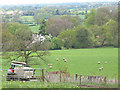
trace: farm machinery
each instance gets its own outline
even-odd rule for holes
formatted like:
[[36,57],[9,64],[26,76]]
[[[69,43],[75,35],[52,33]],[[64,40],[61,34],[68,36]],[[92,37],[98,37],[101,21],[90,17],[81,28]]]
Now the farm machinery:
[[35,70],[31,68],[26,66],[26,63],[22,62],[12,61],[11,64],[11,68],[7,71],[7,75],[6,79],[7,81],[14,80],[21,80],[19,81],[24,80],[29,81],[31,79],[36,79],[35,75],[34,77],[35,71]]

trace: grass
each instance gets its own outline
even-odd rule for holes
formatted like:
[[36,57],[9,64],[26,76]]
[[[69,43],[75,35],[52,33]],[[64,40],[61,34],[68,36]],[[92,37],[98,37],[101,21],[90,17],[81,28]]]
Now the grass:
[[70,83],[51,83],[37,82],[28,82],[16,81],[12,81],[8,82],[7,81],[3,82],[3,86],[2,84],[3,87],[1,88],[76,88],[80,87],[76,85],[78,84]]
[[[46,56],[47,62],[53,64],[53,68],[51,69],[48,68],[50,67],[43,63],[43,61],[39,60],[42,64],[40,65],[31,65],[32,68],[45,68],[49,71],[54,71],[59,70],[58,68],[59,64],[57,64],[56,58],[59,58],[59,62],[63,63],[62,64],[62,66],[63,68],[65,63],[68,67],[68,72],[72,75],[76,74],[87,75],[105,76],[110,79],[111,78],[118,78],[118,48],[114,48],[110,47],[112,48],[96,48],[82,49],[78,49],[60,50],[50,50],[50,55],[48,56]],[[80,88],[80,86],[76,83],[52,83],[34,82],[20,82],[16,81],[6,82],[4,79],[2,84],[3,88]],[[10,63],[7,63],[8,60],[2,60],[3,65],[2,67],[3,69],[7,69],[10,68]],[[117,87],[117,83],[116,85],[109,85],[111,84],[104,85],[92,84],[94,87],[94,85],[99,86],[113,87]],[[99,71],[99,68],[103,66],[105,68],[101,71]],[[66,58],[67,60],[67,62],[66,63],[61,59]],[[98,61],[102,62],[100,63],[102,64],[97,64]],[[103,63],[106,61],[107,61],[107,64]],[[31,63],[34,63],[33,59]],[[34,60],[36,59],[35,57]]]
[[[99,87],[104,88],[102,87],[107,88],[116,88],[119,86],[117,84],[113,85],[109,84],[98,84],[100,85],[96,84],[90,84],[84,83],[86,84],[81,85],[78,83],[72,83],[74,82],[68,83],[61,82],[57,83],[53,83],[39,82],[40,81],[36,82],[31,82],[25,81],[27,82],[19,81],[3,81],[2,84],[2,88],[98,88]],[[86,85],[88,86],[83,86]]]
[[84,19],[85,17],[85,15],[80,15],[79,14],[80,18]]
[[[51,56],[48,57],[50,61],[54,64],[56,58],[60,58],[61,61],[63,57],[67,59],[69,61],[67,62],[69,66],[69,72],[72,74],[79,73],[77,74],[90,75],[107,76],[109,78],[113,78],[117,77],[118,73],[118,49],[116,48],[96,48],[98,49],[92,48],[94,49],[78,49],[66,50],[50,51],[51,52]],[[101,71],[99,71],[100,66],[105,68]],[[100,63],[102,64],[97,64],[98,61],[102,62]],[[106,64],[103,62],[107,61],[108,63]]]
[[33,16],[21,16],[20,18],[24,21],[34,21]]
[[[34,16],[21,16],[21,18],[24,23],[22,24],[28,24],[32,32],[37,33],[38,33],[39,25],[35,25],[35,27],[33,24],[35,24],[33,17]],[[33,26],[31,26],[32,24]]]
[[40,25],[36,25],[38,26],[30,26],[31,31],[35,33],[38,33]]
[[[43,64],[39,65],[31,65],[32,68],[45,68],[49,71],[54,71],[59,70],[58,67],[59,66],[61,66],[57,64],[56,58],[59,58],[60,63],[64,66],[64,64],[66,64],[68,72],[72,75],[77,74],[75,73],[79,74],[84,75],[89,75],[106,76],[108,78],[118,78],[118,49],[116,48],[92,48],[90,49],[77,49],[61,50],[50,50],[50,55],[48,56],[46,56],[47,63],[53,64],[53,68],[51,69],[50,70],[48,65],[47,67],[47,65],[42,62],[44,61],[38,60]],[[1,67],[5,69],[11,68],[10,67],[10,63],[7,63],[7,60],[3,60],[3,62],[2,62],[4,66]],[[32,60],[31,58],[31,63],[35,63],[34,62],[36,59],[37,58],[33,58]],[[61,59],[66,58],[67,60],[67,62],[66,63]],[[103,70],[99,71],[100,66],[101,67],[104,67]],[[98,61],[102,62],[100,63],[102,64],[97,64]],[[107,61],[107,64],[104,63]]]
[[[100,85],[96,84],[90,84],[84,83],[86,84],[81,85],[78,83],[72,83],[74,82],[68,83],[61,82],[57,83],[53,83],[39,82],[40,81],[36,82],[31,82],[25,81],[27,82],[19,81],[8,81],[10,82],[6,81],[3,81],[2,84],[2,88],[94,88],[92,87],[97,88],[99,87],[104,88],[102,87],[107,88],[114,88],[112,87],[116,88],[119,86],[117,84],[113,85],[109,84],[98,84]],[[83,86],[83,85],[87,85],[88,86]]]

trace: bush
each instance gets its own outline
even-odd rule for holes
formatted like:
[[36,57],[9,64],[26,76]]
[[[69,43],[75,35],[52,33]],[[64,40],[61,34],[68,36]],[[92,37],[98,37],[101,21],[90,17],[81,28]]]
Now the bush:
[[52,44],[52,45],[51,49],[56,50],[57,50],[61,49],[62,45],[62,41],[56,37],[54,37],[51,42]]

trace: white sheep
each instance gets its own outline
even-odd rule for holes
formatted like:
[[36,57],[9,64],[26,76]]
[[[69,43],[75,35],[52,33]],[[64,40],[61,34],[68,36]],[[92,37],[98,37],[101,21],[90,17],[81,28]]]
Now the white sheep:
[[103,69],[103,67],[100,68]]
[[52,66],[52,64],[48,64],[48,66]]
[[66,58],[64,61],[65,62],[67,62]]
[[102,62],[98,61],[98,65],[99,64]]
[[103,70],[101,69],[103,68],[99,68],[99,71]]
[[51,69],[52,69],[52,66],[48,67]]
[[56,62],[57,61],[60,59],[56,58]]
[[62,59],[65,60],[65,58]]

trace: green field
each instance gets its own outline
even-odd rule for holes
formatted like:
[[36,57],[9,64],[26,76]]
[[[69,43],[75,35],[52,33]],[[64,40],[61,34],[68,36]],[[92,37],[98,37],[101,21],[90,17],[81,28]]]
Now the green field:
[[[40,65],[31,65],[32,68],[46,68],[46,70],[50,71],[54,71],[58,70],[58,66],[60,66],[57,62],[61,62],[63,64],[62,66],[65,67],[65,63],[68,67],[68,71],[71,75],[78,74],[85,75],[89,75],[106,76],[108,80],[109,79],[111,78],[113,79],[117,79],[118,75],[118,48],[114,48],[110,47],[112,48],[100,48],[82,49],[78,49],[60,50],[52,50],[48,51],[50,52],[49,56],[46,56],[47,63],[53,64],[53,68],[52,69],[48,69],[50,68],[40,60],[42,64]],[[14,81],[7,82],[5,79],[2,82],[2,87],[5,88],[79,88],[81,87],[79,83],[62,83],[64,82],[58,83],[52,83],[34,82],[30,82]],[[90,84],[91,85],[103,87],[118,87],[117,84],[96,84],[92,83],[94,84]],[[10,63],[6,62],[9,60],[2,59],[2,68],[5,69],[9,69],[10,67]],[[105,68],[101,71],[99,71],[99,68],[103,66]],[[63,62],[62,58],[66,58],[67,60],[67,62]],[[100,63],[102,64],[97,64],[98,61],[102,62]],[[56,58],[59,58],[59,61],[56,61]],[[106,61],[107,61],[107,64],[103,63]],[[31,63],[34,63],[33,59]],[[84,83],[88,85],[89,85],[89,83]],[[82,88],[87,88],[83,86],[82,86]]]
[[31,31],[35,33],[38,33],[40,25],[36,25],[38,26],[30,26]]
[[33,16],[22,16],[20,17],[23,21],[27,20],[25,21],[34,21]]
[[[118,49],[116,48],[92,48],[90,49],[77,49],[61,50],[52,50],[50,52],[49,50],[50,54],[49,56],[46,56],[47,63],[53,64],[53,68],[51,69],[48,68],[50,67],[46,65],[48,64],[44,64],[42,63],[44,62],[40,62],[43,64],[40,65],[31,65],[32,68],[45,68],[49,71],[52,71],[59,70],[58,67],[59,66],[61,66],[57,64],[56,58],[59,58],[59,60],[62,64],[63,68],[65,63],[66,64],[68,72],[72,75],[77,73],[78,74],[87,75],[91,75],[106,76],[108,78],[117,78],[118,76]],[[11,68],[10,67],[10,63],[7,63],[7,60],[3,60],[3,64],[2,68],[5,69]],[[103,70],[99,71],[100,66],[101,67],[104,67]],[[66,58],[67,60],[67,62],[65,62],[64,63],[63,58]],[[98,61],[102,62],[100,63],[102,64],[97,64]],[[33,63],[34,63],[34,61],[30,62]],[[104,63],[107,62],[107,64]]]

